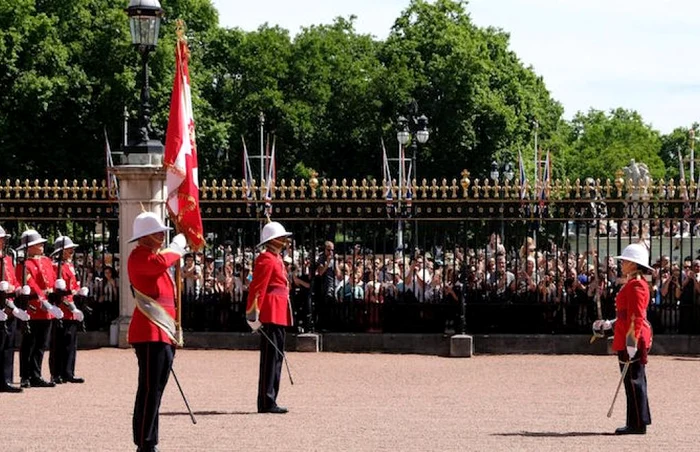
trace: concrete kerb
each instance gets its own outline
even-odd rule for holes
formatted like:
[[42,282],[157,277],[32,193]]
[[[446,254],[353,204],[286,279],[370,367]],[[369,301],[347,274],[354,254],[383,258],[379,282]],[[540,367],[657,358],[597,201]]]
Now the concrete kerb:
[[[603,355],[614,354],[610,347],[611,341],[598,339],[591,345],[589,335],[476,335],[406,334],[346,333],[287,334],[286,350],[305,352],[416,354],[461,357],[480,355],[493,355],[508,354]],[[258,350],[260,341],[260,336],[249,333],[219,332],[185,332],[185,347],[191,349],[213,349]],[[700,336],[678,335],[656,335],[651,352],[652,355],[700,355]],[[95,331],[80,333],[78,341],[80,349],[89,349],[110,347],[110,331]],[[22,335],[18,335],[18,342]]]

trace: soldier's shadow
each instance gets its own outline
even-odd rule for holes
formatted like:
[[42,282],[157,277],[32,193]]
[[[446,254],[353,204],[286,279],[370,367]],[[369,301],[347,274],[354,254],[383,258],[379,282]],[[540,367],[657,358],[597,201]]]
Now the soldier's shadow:
[[612,436],[616,435],[612,432],[534,432],[522,431],[520,432],[498,433],[491,435],[494,436],[511,436],[534,437],[551,437],[555,438],[562,437],[578,437],[601,436]]
[[[258,415],[257,411],[195,411],[192,413],[196,416],[223,416],[246,415]],[[189,416],[189,412],[161,412],[160,415],[163,416]]]

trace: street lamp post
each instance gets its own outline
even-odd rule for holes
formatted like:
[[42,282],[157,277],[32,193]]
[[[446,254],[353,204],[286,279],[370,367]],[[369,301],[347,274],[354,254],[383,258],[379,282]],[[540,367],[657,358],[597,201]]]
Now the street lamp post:
[[[410,144],[411,152],[411,165],[412,171],[409,175],[404,174],[404,160],[399,157],[399,180],[398,203],[399,214],[402,215],[401,208],[401,202],[402,190],[405,184],[406,187],[410,186],[412,177],[417,179],[416,175],[417,171],[417,157],[418,145],[424,145],[428,140],[430,135],[428,128],[428,119],[426,115],[422,114],[418,117],[418,108],[417,104],[414,100],[409,107],[409,117],[401,116],[397,117],[397,140],[399,144],[399,151],[400,155],[405,146]],[[403,250],[404,245],[403,240],[403,220],[399,217],[397,236],[397,249]]]
[[163,154],[163,144],[150,136],[153,132],[150,120],[151,112],[148,61],[150,52],[156,48],[158,40],[160,25],[164,12],[158,0],[130,0],[129,6],[125,10],[129,18],[132,43],[142,56],[142,74],[141,101],[139,115],[139,123],[138,134],[129,143],[125,150],[127,154]]

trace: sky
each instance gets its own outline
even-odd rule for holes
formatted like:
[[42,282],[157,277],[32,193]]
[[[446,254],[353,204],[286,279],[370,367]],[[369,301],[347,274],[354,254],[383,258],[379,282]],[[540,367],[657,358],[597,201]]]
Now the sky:
[[[509,33],[511,46],[523,63],[542,76],[553,97],[564,105],[566,119],[571,119],[577,112],[592,109],[605,110],[620,107],[637,110],[646,122],[663,133],[670,133],[675,127],[689,126],[700,118],[695,106],[700,104],[700,58],[695,50],[696,43],[700,42],[700,28],[696,23],[700,13],[700,2],[680,0],[470,0],[467,9],[474,23],[482,27],[495,26]],[[249,2],[230,0],[212,0],[220,14],[220,26],[237,27],[247,31],[254,30],[264,23],[281,26],[295,35],[303,26],[331,23],[336,16],[356,16],[356,31],[385,39],[394,21],[409,4],[409,0],[260,0]]]

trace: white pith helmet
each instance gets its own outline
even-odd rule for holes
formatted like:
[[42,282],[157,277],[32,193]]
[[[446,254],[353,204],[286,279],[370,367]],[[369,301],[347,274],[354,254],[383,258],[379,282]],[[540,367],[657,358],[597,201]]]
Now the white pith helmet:
[[278,222],[270,222],[264,226],[261,233],[260,242],[257,247],[259,247],[271,240],[282,237],[288,237],[292,235],[292,233],[286,231],[282,224]]
[[79,246],[73,242],[68,236],[59,236],[55,240],[53,245],[54,249],[51,255],[57,254],[63,250],[68,249],[76,248]]
[[151,212],[142,212],[134,219],[133,226],[133,234],[129,242],[133,242],[143,237],[156,233],[171,230],[172,228],[166,226],[156,214]]
[[639,243],[635,243],[627,246],[623,251],[621,255],[615,257],[615,259],[620,260],[624,260],[635,263],[638,265],[647,269],[651,269],[648,263],[649,261],[649,253],[645,245]]
[[32,229],[28,229],[22,233],[20,240],[21,244],[16,250],[22,250],[35,245],[47,242],[47,240],[41,237],[41,236],[36,230]]

